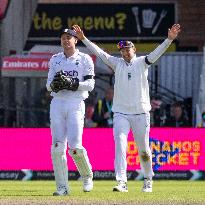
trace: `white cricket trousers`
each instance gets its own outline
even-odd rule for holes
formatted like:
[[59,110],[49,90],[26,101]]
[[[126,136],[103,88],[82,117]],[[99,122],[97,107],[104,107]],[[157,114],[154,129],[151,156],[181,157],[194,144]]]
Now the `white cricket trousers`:
[[82,138],[84,122],[85,106],[84,101],[79,99],[71,99],[57,98],[53,98],[51,102],[50,109],[50,118],[51,124],[50,124],[52,136],[52,143],[55,144],[56,142],[60,142],[66,144],[66,141],[67,142],[70,149],[75,149],[77,148],[82,149]]
[[145,178],[152,178],[154,175],[152,168],[152,156],[149,144],[150,119],[150,115],[149,113],[139,114],[128,114],[114,113],[114,129],[115,151],[115,168],[116,180],[119,181],[123,181],[127,182],[127,162],[126,158],[127,144],[127,140],[130,129],[132,129],[132,130],[134,137],[135,142],[138,149],[138,153],[140,157],[140,166]]

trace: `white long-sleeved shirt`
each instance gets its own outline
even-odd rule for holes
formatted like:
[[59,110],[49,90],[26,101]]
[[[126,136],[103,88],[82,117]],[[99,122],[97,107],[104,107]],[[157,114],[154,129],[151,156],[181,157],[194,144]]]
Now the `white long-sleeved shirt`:
[[73,99],[76,98],[84,100],[88,97],[88,91],[92,91],[94,87],[95,82],[94,79],[90,79],[84,80],[85,75],[86,76],[94,76],[94,65],[91,57],[87,54],[82,53],[77,49],[76,48],[76,52],[71,56],[67,58],[64,54],[63,52],[56,54],[52,56],[49,62],[49,69],[47,81],[46,86],[48,91],[51,91],[52,91],[50,85],[56,73],[62,70],[66,72],[68,76],[79,79],[79,86],[77,90],[78,91],[74,91],[63,89],[56,93],[55,92],[51,92],[51,95],[54,97],[69,99]]
[[[115,73],[114,95],[112,111],[121,113],[126,114],[139,114],[151,111],[149,92],[148,78],[148,69],[149,65],[145,61],[146,56],[137,57],[135,56],[132,58],[130,63],[126,62],[123,58],[114,57],[105,52],[96,45],[90,41],[86,37],[82,42],[97,56],[106,64],[112,68]],[[148,62],[153,63],[164,53],[171,44],[172,40],[167,39],[153,51],[147,57]]]

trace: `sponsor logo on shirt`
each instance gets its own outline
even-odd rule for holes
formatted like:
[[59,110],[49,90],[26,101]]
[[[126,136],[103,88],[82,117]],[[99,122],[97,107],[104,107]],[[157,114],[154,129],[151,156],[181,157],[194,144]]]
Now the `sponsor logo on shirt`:
[[72,77],[76,78],[74,77],[78,77],[78,72],[76,70],[73,70],[69,71],[62,71],[64,72],[66,76]]

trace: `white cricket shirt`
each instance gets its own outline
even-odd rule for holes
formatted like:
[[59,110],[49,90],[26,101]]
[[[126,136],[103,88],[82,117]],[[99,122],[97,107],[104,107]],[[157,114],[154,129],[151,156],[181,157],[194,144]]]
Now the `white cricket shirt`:
[[[134,56],[130,63],[126,62],[123,58],[118,58],[110,55],[105,52],[86,38],[82,41],[89,49],[105,63],[113,69],[115,73],[114,95],[112,111],[121,113],[126,114],[139,114],[149,112],[151,109],[149,93],[148,76],[148,66],[145,62],[145,56],[138,57]],[[168,48],[172,41],[167,39],[151,53],[146,57],[150,63],[154,63],[166,50]]]
[[92,91],[94,87],[94,83],[95,83],[94,79],[84,80],[84,76],[89,75],[95,76],[94,75],[94,65],[91,57],[87,54],[82,53],[77,50],[76,48],[76,52],[71,56],[67,58],[64,54],[63,52],[57,54],[52,56],[49,62],[49,69],[47,81],[46,86],[49,92],[50,91],[52,91],[50,87],[50,85],[56,73],[62,70],[66,72],[68,76],[79,79],[79,86],[77,91],[73,91],[64,89],[56,93],[55,92],[51,92],[51,95],[54,97],[70,99],[76,98],[85,99],[88,97],[88,91]]

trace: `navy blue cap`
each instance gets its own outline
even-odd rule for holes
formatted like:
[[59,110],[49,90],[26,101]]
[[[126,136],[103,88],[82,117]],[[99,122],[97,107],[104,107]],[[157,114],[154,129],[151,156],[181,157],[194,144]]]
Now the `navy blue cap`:
[[76,32],[74,30],[66,28],[67,29],[63,29],[60,36],[61,36],[65,33],[71,36],[77,37],[76,34]]

